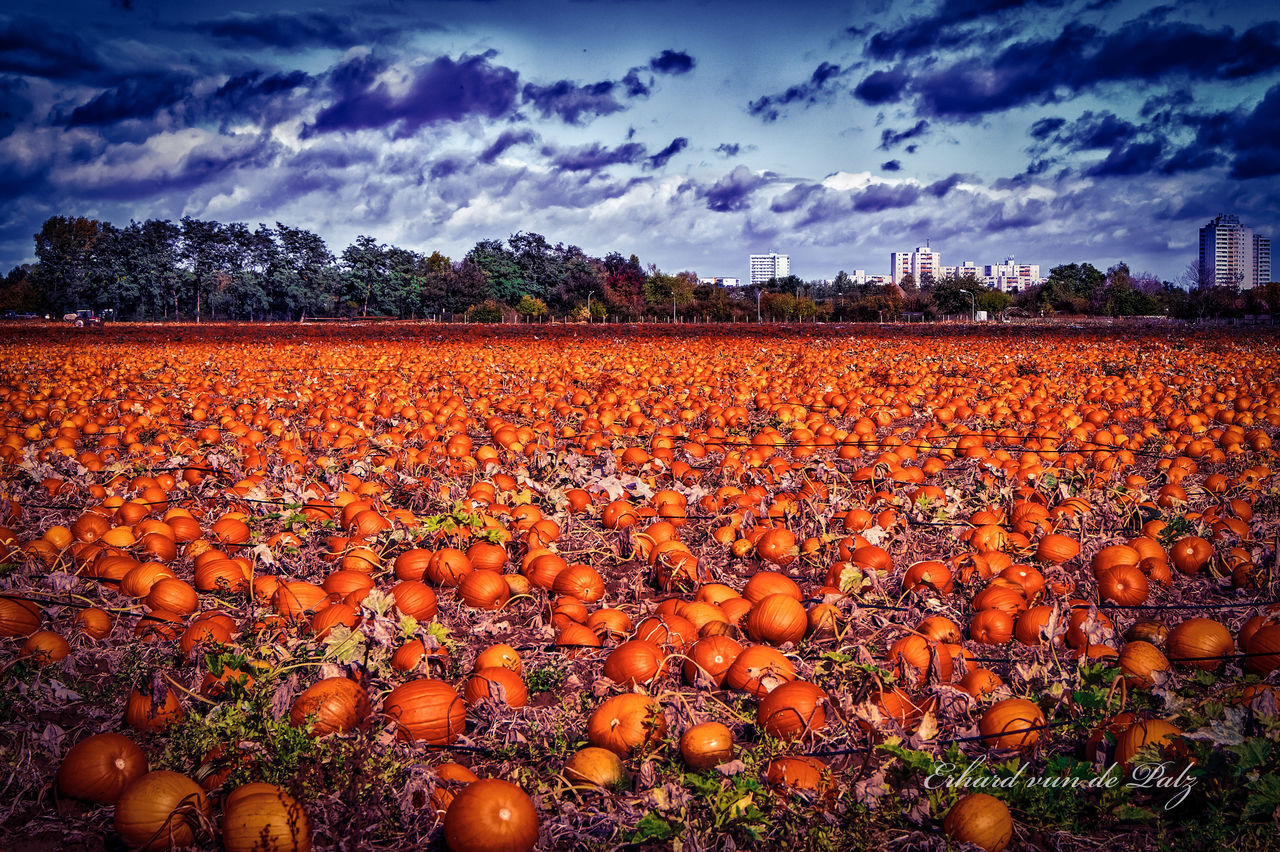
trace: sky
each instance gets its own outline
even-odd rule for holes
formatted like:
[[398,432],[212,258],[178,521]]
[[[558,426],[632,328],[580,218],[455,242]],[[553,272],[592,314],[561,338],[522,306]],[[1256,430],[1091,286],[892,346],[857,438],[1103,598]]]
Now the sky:
[[361,233],[399,247],[461,259],[477,241],[532,231],[600,256],[615,250],[667,271],[746,278],[749,253],[783,252],[803,279],[832,278],[840,270],[887,274],[890,253],[929,244],[946,264],[1003,262],[1114,265],[1177,282],[1197,255],[1199,226],[1226,211],[1267,236],[1280,224],[1280,2],[1126,2],[1122,0],[867,0],[863,2],[643,0],[273,0],[180,4],[156,0],[0,1],[0,272],[34,259],[33,236],[49,216],[87,216],[126,226],[130,220],[197,218],[306,227],[322,236],[336,256]]

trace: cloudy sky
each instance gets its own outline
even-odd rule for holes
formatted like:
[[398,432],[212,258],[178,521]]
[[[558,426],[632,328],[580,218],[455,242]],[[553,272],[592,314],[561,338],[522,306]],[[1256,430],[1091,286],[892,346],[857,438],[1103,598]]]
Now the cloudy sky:
[[53,0],[0,6],[0,272],[33,257],[32,234],[51,215],[90,216],[115,222],[181,216],[308,227],[323,236],[336,255],[360,233],[399,246],[461,258],[476,241],[531,230],[598,255],[617,250],[669,271],[745,276],[749,252],[790,253],[794,272],[804,278],[830,278],[840,269],[887,273],[889,252],[930,242],[946,264],[995,262],[1008,255],[1045,268],[1065,262],[1117,263],[1176,281],[1196,254],[1197,227],[1224,210],[1276,238],[1280,213],[1280,5],[1274,2],[1184,2],[1166,5],[1120,0],[973,0],[832,2],[592,0],[251,0],[186,4],[150,0]]

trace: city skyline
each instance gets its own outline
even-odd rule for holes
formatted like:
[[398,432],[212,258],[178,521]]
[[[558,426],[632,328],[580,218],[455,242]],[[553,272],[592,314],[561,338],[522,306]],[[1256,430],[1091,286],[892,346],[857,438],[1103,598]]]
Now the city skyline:
[[49,216],[84,216],[115,222],[192,217],[304,227],[322,236],[336,255],[362,233],[404,248],[460,257],[478,241],[531,230],[598,255],[620,250],[666,270],[741,277],[743,256],[785,246],[801,279],[827,278],[853,263],[877,272],[887,254],[925,244],[960,247],[951,256],[986,263],[1011,255],[1047,269],[1063,263],[1116,264],[1176,282],[1198,258],[1197,228],[1229,210],[1267,237],[1280,221],[1280,27],[1274,12],[1245,4],[979,0],[922,7],[897,0],[826,4],[620,2],[524,4],[508,0],[430,4],[344,0],[304,6],[294,0],[233,0],[231,6],[186,8],[151,0],[70,0],[0,16],[0,91],[0,180],[8,201],[0,218],[0,273],[33,257],[33,235]]

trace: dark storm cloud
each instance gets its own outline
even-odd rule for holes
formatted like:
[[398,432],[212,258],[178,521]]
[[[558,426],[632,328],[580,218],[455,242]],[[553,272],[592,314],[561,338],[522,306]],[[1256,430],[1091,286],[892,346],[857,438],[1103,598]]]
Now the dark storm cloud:
[[902,99],[911,76],[900,65],[891,69],[874,71],[855,87],[854,95],[871,106]]
[[1235,123],[1229,138],[1234,154],[1231,177],[1242,179],[1255,178],[1280,174],[1280,84],[1271,88],[1254,110]]
[[796,184],[786,192],[774,198],[770,205],[770,210],[775,213],[785,213],[793,211],[807,203],[814,195],[825,191],[821,184]]
[[685,137],[677,137],[667,146],[662,150],[648,158],[645,162],[644,168],[649,169],[656,169],[662,167],[673,157],[685,149],[689,145],[689,140]]
[[900,144],[909,140],[923,135],[929,129],[929,123],[922,119],[910,128],[902,131],[895,131],[891,129],[886,129],[882,131],[879,149],[887,151]]
[[668,74],[683,74],[692,70],[696,64],[696,60],[686,52],[667,49],[657,56],[650,59],[649,66],[654,72]]
[[739,143],[722,143],[715,148],[714,151],[726,157],[737,157],[742,147]]
[[860,212],[882,212],[886,210],[911,206],[919,199],[920,191],[917,187],[910,185],[891,186],[883,184],[873,184],[853,197],[853,210]]
[[951,190],[965,178],[956,172],[946,178],[935,182],[925,188],[926,193],[936,198],[942,198],[951,192]]
[[881,164],[880,168],[885,171],[896,172],[902,170],[902,165],[900,161],[895,159],[887,161]]
[[561,80],[546,86],[530,83],[525,85],[522,92],[523,102],[534,106],[544,118],[555,115],[568,124],[576,125],[585,123],[584,118],[588,119],[618,112],[625,108],[613,94],[618,84],[612,81],[602,81],[597,83],[581,85],[569,80]]
[[133,173],[123,169],[97,179],[92,179],[77,185],[77,191],[86,197],[116,200],[133,200],[161,195],[165,193],[187,191],[212,183],[242,168],[262,168],[271,164],[277,146],[265,141],[257,140],[236,146],[225,146],[210,144],[198,146],[185,155],[175,169],[165,172],[156,172],[145,159],[133,163]]
[[1280,23],[1261,24],[1237,36],[1229,26],[1216,30],[1179,22],[1153,22],[1132,21],[1108,34],[1093,26],[1072,22],[1054,38],[1019,41],[994,52],[972,56],[929,70],[912,80],[910,86],[919,99],[919,108],[925,115],[973,120],[985,114],[1033,103],[1051,103],[1114,82],[1152,83],[1168,79],[1235,80],[1280,68]]
[[837,65],[824,61],[814,71],[808,80],[803,83],[792,86],[779,94],[762,96],[748,104],[748,114],[761,118],[765,122],[777,121],[781,114],[781,107],[791,104],[812,105],[826,100],[834,95],[835,82],[849,72]]
[[[196,23],[191,28],[226,43],[240,45],[246,44],[288,49],[320,47],[345,48],[357,45],[377,42],[384,43],[397,37],[404,31],[400,28],[373,27],[352,19],[316,12],[291,13],[287,12],[258,14],[234,12],[225,17]],[[436,25],[415,26],[416,29],[440,29]]]
[[538,137],[533,131],[527,129],[523,130],[508,130],[501,133],[499,137],[480,154],[478,158],[482,164],[491,164],[505,152],[516,145],[525,144],[530,144],[536,141]]
[[432,165],[429,171],[429,177],[433,180],[438,180],[449,177],[453,175],[466,170],[466,161],[460,157],[443,157]]
[[1041,224],[1048,217],[1049,212],[1043,201],[1033,200],[1012,211],[1008,212],[1001,210],[986,221],[983,228],[988,232],[997,233],[1009,230],[1031,228]]
[[[989,37],[990,23],[982,20],[1013,10],[1029,6],[1060,6],[1063,0],[953,0],[944,0],[933,15],[914,18],[897,29],[878,32],[873,35],[867,45],[867,53],[874,58],[882,59],[931,53],[941,49],[952,49],[967,45],[978,38]],[[973,26],[982,21],[986,26]],[[861,34],[850,31],[850,35]]]
[[1042,141],[1047,139],[1052,136],[1066,124],[1066,119],[1059,117],[1051,117],[1038,120],[1030,127],[1029,134],[1033,139]]
[[162,108],[175,104],[187,95],[192,79],[185,74],[131,77],[73,110],[67,122],[68,126],[102,126],[130,119],[148,119]]
[[630,142],[611,149],[596,143],[558,152],[550,148],[543,148],[543,154],[552,157],[552,165],[558,169],[569,171],[595,171],[619,164],[635,164],[647,156],[647,150],[643,144]]
[[25,18],[0,18],[0,73],[7,72],[59,80],[77,79],[96,76],[105,68],[94,51],[82,39],[70,32],[56,30],[41,20]]
[[517,73],[511,69],[490,64],[491,55],[464,55],[456,61],[444,55],[427,64],[413,69],[414,79],[405,94],[393,94],[385,84],[371,81],[379,63],[375,60],[349,63],[331,74],[331,83],[340,94],[337,100],[319,112],[310,129],[314,132],[357,130],[396,125],[398,136],[407,136],[424,126],[447,121],[455,121],[474,115],[496,118],[508,114],[514,109],[517,92]]
[[712,186],[701,193],[705,198],[707,208],[716,212],[731,212],[748,208],[750,195],[770,181],[766,176],[756,174],[746,167],[739,165],[731,172],[721,178]]
[[0,77],[0,138],[7,136],[25,119],[30,115],[33,105],[29,97],[29,83],[18,77]]

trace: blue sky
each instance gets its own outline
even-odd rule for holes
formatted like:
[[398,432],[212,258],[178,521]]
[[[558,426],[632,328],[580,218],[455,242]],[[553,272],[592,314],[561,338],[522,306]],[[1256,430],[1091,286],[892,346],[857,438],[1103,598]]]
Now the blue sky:
[[1093,0],[808,3],[749,2],[381,0],[307,3],[234,1],[183,8],[156,0],[71,0],[42,4],[6,4],[0,22],[0,271],[32,258],[32,236],[51,215],[92,216],[123,225],[132,219],[193,217],[307,227],[324,236],[335,255],[362,233],[402,247],[460,258],[478,240],[531,230],[598,255],[621,250],[667,270],[744,276],[749,252],[790,253],[793,273],[827,279],[841,269],[887,273],[889,252],[930,242],[946,264],[995,262],[1009,255],[1044,268],[1071,261],[1116,264],[1176,281],[1196,254],[1197,228],[1219,212],[1234,212],[1260,232],[1276,235],[1280,197],[1280,4],[1206,2],[1171,5]]

